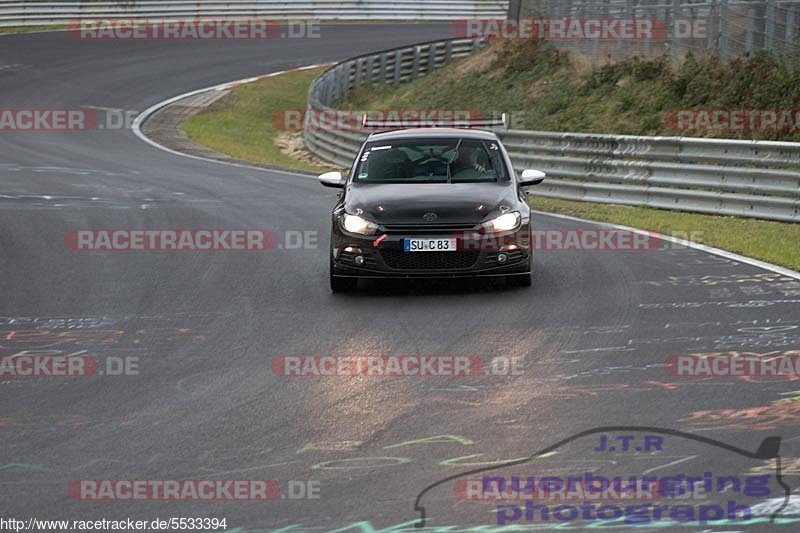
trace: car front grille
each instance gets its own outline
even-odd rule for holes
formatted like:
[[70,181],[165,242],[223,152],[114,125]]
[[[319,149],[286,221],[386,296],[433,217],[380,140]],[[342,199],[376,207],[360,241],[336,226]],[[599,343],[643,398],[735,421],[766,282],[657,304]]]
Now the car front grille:
[[397,250],[383,250],[381,253],[382,258],[389,268],[400,270],[450,270],[467,269],[473,267],[478,259],[480,252],[473,251],[463,252],[413,252],[409,253]]
[[392,225],[385,225],[386,233],[393,234],[418,234],[422,233],[427,234],[449,234],[473,230],[477,229],[475,224],[434,224],[420,225],[408,224],[406,225],[398,224]]

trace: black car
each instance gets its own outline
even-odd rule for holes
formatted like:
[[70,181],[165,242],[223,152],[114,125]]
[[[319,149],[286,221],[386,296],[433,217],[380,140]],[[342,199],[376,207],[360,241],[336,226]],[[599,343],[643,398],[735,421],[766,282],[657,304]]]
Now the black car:
[[522,187],[542,183],[545,173],[534,170],[523,171],[521,179],[516,176],[505,148],[493,132],[450,128],[422,128],[371,134],[365,142],[347,178],[335,171],[319,177],[324,186],[344,189],[332,213],[330,269],[330,288],[335,292],[354,290],[359,278],[412,278],[505,277],[514,285],[527,286],[531,284],[532,255],[529,207]]

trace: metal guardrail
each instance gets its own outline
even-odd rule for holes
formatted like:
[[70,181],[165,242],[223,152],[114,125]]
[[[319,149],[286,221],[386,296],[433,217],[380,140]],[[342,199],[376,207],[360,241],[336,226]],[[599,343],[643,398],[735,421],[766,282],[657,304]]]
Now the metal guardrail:
[[629,205],[643,205],[660,208],[715,214],[744,216],[775,220],[800,222],[800,143],[724,140],[672,137],[652,137],[519,131],[507,131],[501,137],[511,155],[515,168],[536,168],[547,172],[550,177],[536,192],[541,195],[557,198]]
[[[310,87],[308,99],[308,108],[310,112],[318,113],[332,110],[336,102],[347,97],[352,89],[364,84],[395,85],[415,80],[457,59],[468,56],[485,45],[484,40],[454,39],[420,44],[378,52],[349,59],[335,65],[316,78]],[[307,127],[304,132],[305,142],[308,148],[323,159],[342,167],[349,167],[355,155],[366,137],[365,133],[340,129]]]
[[481,18],[505,18],[508,10],[508,0],[232,0],[223,1],[205,0],[140,0],[136,1],[65,1],[0,1],[0,27],[66,24],[83,19],[136,19],[153,21],[169,19],[213,18],[247,18],[349,20],[449,20],[472,17]]
[[[548,172],[548,179],[536,189],[536,194],[556,198],[628,205],[645,205],[659,208],[725,215],[734,215],[784,221],[800,222],[800,143],[671,137],[655,137],[509,130],[497,132],[509,152],[515,169],[535,168]],[[469,55],[483,45],[482,41],[451,40],[423,44],[361,56],[341,62],[325,72],[313,82],[309,92],[309,110],[315,112],[328,111],[355,87],[364,84],[398,84],[423,76],[455,59]],[[306,147],[321,158],[341,167],[350,167],[367,134],[363,132],[307,127],[304,133]]]

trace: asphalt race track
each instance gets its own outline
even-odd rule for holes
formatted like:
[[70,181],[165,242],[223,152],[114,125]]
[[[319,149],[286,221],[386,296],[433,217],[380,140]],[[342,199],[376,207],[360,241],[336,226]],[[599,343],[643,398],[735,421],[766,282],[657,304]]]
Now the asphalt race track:
[[[680,246],[648,251],[542,251],[536,256],[533,288],[509,289],[501,283],[423,283],[373,286],[352,295],[333,295],[328,289],[327,231],[335,194],[307,176],[239,167],[176,156],[147,145],[129,131],[0,132],[0,353],[86,354],[100,358],[137,358],[138,374],[68,378],[19,378],[0,381],[0,510],[3,517],[78,520],[225,517],[229,531],[392,531],[419,518],[413,504],[419,492],[438,480],[500,461],[522,458],[581,431],[604,426],[646,426],[681,430],[754,451],[767,436],[782,436],[783,474],[793,490],[800,472],[800,390],[794,378],[674,378],[663,369],[667,356],[703,352],[781,352],[800,349],[800,281],[727,258]],[[3,109],[69,109],[90,106],[140,111],[175,95],[219,83],[449,35],[452,26],[370,25],[322,26],[322,39],[258,41],[78,41],[61,32],[0,37],[0,92]],[[319,246],[263,252],[75,252],[64,244],[68,230],[94,228],[249,228],[319,232]],[[274,356],[305,354],[440,354],[523,359],[519,375],[410,378],[291,378],[277,376],[270,367]],[[663,452],[598,453],[595,435],[513,470],[528,475],[605,468],[633,473],[680,471],[740,474],[769,471],[770,460],[748,458],[682,438],[665,436]],[[289,481],[318,481],[319,499],[256,501],[84,501],[67,495],[71,480],[275,479],[285,496]],[[461,501],[444,485],[424,496],[429,526],[499,526],[491,505]],[[662,531],[798,531],[800,518],[770,524],[763,519],[734,525],[661,524]],[[592,224],[537,214],[539,229],[598,229]],[[775,509],[785,495],[777,489],[759,501],[762,509]]]

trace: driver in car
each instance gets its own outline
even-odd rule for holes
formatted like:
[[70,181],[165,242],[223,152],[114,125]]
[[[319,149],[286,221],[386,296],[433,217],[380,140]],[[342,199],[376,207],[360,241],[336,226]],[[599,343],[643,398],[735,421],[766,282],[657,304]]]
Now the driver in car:
[[488,169],[481,162],[481,153],[480,148],[474,147],[462,146],[458,151],[457,157],[453,164],[452,174],[451,175],[453,179],[462,179],[466,180],[483,178]]

